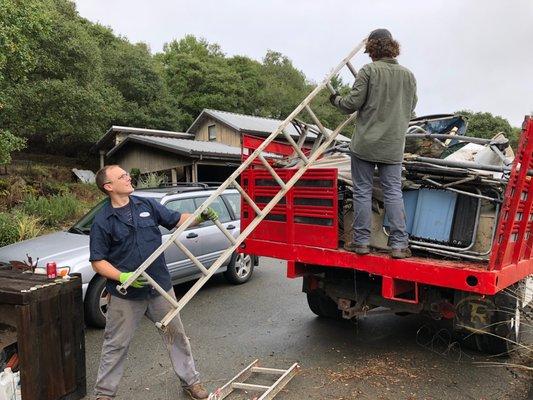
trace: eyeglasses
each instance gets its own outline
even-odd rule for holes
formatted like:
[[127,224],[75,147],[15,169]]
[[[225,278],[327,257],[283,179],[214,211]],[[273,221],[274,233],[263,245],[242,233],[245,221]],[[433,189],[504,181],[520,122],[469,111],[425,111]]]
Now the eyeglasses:
[[[118,180],[123,180],[130,177],[130,174],[126,172],[126,173],[123,174],[116,179]],[[108,182],[104,182],[104,184],[108,184],[114,182],[112,181],[106,181]]]

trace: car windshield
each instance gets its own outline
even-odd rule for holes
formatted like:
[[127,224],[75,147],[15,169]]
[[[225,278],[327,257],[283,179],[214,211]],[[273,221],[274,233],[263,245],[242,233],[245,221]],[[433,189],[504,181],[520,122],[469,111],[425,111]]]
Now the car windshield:
[[96,214],[102,207],[108,199],[106,198],[100,202],[94,207],[75,224],[67,231],[71,233],[88,235],[90,233],[90,229],[93,221]]

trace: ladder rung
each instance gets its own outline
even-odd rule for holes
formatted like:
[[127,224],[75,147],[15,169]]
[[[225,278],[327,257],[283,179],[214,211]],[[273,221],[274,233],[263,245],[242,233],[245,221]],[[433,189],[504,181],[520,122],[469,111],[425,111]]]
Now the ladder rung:
[[219,220],[215,220],[214,223],[222,232],[230,242],[231,243],[234,245],[235,245],[236,241],[235,239],[227,229],[223,226]]
[[352,74],[353,74],[354,78],[356,78],[357,74],[357,72],[355,68],[351,63],[349,60],[346,64],[346,65]]
[[187,248],[184,244],[179,241],[178,237],[174,242],[179,249],[195,264],[197,268],[199,268],[204,275],[208,275],[208,271],[204,266]]
[[268,162],[261,153],[259,156],[258,156],[265,167],[266,168],[281,187],[283,189],[285,189],[285,183],[279,176]]
[[263,373],[275,375],[282,375],[288,370],[276,369],[272,368],[256,367],[252,367],[252,372],[259,373]]
[[237,389],[255,391],[265,391],[271,388],[270,387],[270,386],[259,385],[253,384],[249,384],[241,382],[236,382],[231,384],[233,389]]
[[257,215],[262,214],[261,210],[257,205],[244,190],[236,181],[234,183],[235,187],[239,192],[242,196],[253,209]]
[[152,287],[157,291],[171,304],[174,309],[177,309],[179,305],[177,301],[170,295],[152,278],[151,278],[149,274],[145,272],[144,271],[141,275],[145,278]]
[[325,128],[312,110],[309,106],[310,105],[306,105],[305,107],[307,111],[313,120],[315,124],[316,124],[320,131],[326,139],[329,139],[329,135],[326,130]]
[[298,141],[297,144],[299,148],[302,148],[305,142],[305,140],[307,136],[309,129],[310,128],[306,125],[303,132],[302,132]]
[[307,164],[309,163],[308,159],[303,152],[298,146],[297,144],[290,135],[290,134],[285,131],[283,131],[284,134],[287,140],[295,150],[298,155],[306,165]]
[[332,86],[330,82],[329,81],[326,85],[327,89],[329,90],[331,94],[335,94],[336,92],[336,91],[333,86]]

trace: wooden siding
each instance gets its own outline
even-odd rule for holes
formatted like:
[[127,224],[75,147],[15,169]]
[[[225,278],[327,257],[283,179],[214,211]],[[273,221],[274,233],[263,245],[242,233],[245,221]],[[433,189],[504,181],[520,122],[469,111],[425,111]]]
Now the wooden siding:
[[233,147],[241,148],[241,137],[240,133],[213,119],[207,118],[201,125],[197,131],[195,136],[195,140],[204,141],[209,141],[208,136],[208,128],[211,124],[216,126],[216,141]]
[[106,160],[106,164],[116,163],[120,165],[124,170],[129,171],[133,168],[139,168],[141,173],[146,173],[167,170],[192,164],[192,160],[186,157],[141,145],[132,143],[129,143],[112,156],[112,160]]

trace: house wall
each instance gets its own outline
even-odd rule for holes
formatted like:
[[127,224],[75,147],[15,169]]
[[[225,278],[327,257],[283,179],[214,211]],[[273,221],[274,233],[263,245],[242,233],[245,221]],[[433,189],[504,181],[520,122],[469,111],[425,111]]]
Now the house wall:
[[209,141],[208,134],[208,127],[211,125],[215,125],[217,134],[216,141],[227,145],[240,148],[241,146],[241,135],[236,131],[226,126],[215,120],[210,118],[206,118],[204,122],[200,126],[195,135],[195,140],[204,141]]
[[185,157],[134,143],[129,143],[112,156],[112,160],[107,160],[107,164],[114,163],[118,164],[125,170],[129,172],[132,168],[139,168],[142,173],[156,172],[176,168],[183,171],[183,166],[192,164],[192,160]]

